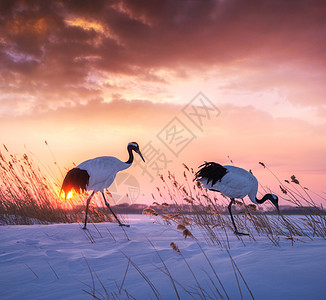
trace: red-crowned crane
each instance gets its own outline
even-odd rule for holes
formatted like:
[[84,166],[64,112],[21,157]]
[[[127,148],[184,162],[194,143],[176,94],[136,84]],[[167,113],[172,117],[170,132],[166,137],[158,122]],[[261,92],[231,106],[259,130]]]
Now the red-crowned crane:
[[223,166],[214,162],[206,162],[201,165],[195,175],[195,179],[202,184],[202,186],[209,190],[219,192],[231,199],[228,208],[235,230],[235,234],[244,235],[248,235],[238,231],[232,214],[231,207],[235,201],[234,198],[243,198],[247,195],[252,202],[256,204],[261,204],[268,200],[270,200],[279,213],[278,198],[276,195],[268,193],[269,194],[264,195],[262,199],[257,199],[258,182],[255,176],[249,172],[241,168],[228,165]]
[[130,225],[122,224],[111,208],[104,195],[104,190],[112,184],[115,178],[117,173],[130,167],[134,159],[133,152],[134,151],[139,154],[143,161],[145,161],[140,151],[139,146],[135,141],[128,144],[127,149],[129,154],[129,158],[125,163],[115,157],[109,156],[96,157],[96,158],[84,161],[76,167],[68,171],[63,181],[61,191],[64,191],[65,197],[66,199],[67,193],[73,189],[78,192],[93,191],[88,198],[86,205],[85,220],[83,229],[86,229],[88,208],[91,200],[94,194],[99,191],[101,192],[106,206],[107,206],[121,227]]

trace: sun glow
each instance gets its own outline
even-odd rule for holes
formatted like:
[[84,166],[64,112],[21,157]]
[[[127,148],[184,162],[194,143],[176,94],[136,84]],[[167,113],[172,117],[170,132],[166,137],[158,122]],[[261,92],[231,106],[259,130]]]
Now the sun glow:
[[65,200],[70,199],[73,197],[73,191],[72,190],[68,192],[66,197],[65,198],[65,193],[64,191],[62,195],[63,199],[67,199]]
[[73,195],[72,191],[69,191],[67,195],[66,199],[69,199],[73,197]]

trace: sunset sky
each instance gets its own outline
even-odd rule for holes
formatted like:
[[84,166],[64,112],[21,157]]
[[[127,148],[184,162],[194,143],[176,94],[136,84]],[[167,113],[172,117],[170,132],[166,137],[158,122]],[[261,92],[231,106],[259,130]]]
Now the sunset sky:
[[127,161],[126,145],[132,141],[138,142],[146,160],[146,165],[136,156],[137,163],[127,171],[137,177],[141,194],[137,201],[144,202],[157,183],[156,174],[170,170],[177,173],[183,170],[182,162],[195,169],[205,160],[230,165],[230,158],[235,165],[252,170],[262,185],[271,187],[278,192],[278,183],[258,162],[265,162],[282,181],[295,174],[303,185],[325,196],[326,162],[326,1],[245,1],[241,0],[191,1],[109,1],[105,0],[37,1],[0,0],[0,109],[1,141],[13,153],[33,152],[45,165],[53,163],[52,155],[44,143],[45,139],[63,171],[87,159],[108,154]]

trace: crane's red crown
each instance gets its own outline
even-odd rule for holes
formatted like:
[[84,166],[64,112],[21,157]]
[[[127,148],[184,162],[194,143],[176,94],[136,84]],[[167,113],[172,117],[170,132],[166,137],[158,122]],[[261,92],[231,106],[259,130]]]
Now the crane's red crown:
[[133,146],[137,148],[139,148],[139,146],[137,142],[131,142],[127,145],[129,146]]

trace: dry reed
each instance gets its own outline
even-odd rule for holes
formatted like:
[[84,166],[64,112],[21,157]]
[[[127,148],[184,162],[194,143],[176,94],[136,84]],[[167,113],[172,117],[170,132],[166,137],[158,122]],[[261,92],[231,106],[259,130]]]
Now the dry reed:
[[[62,223],[83,222],[84,217],[85,199],[85,195],[80,195],[75,194],[73,198],[67,200],[66,202],[58,195],[63,177],[63,172],[56,172],[50,168],[43,167],[43,169],[36,165],[32,158],[33,154],[24,154],[21,156],[10,153],[7,147],[3,145],[4,151],[0,151],[0,224],[4,225],[8,224],[35,224]],[[98,207],[93,202],[89,208],[89,217],[92,222],[110,221],[106,214]],[[56,161],[53,162],[59,171],[60,169]],[[44,173],[48,173],[48,177],[44,175]]]
[[[297,177],[293,175],[290,180],[280,181],[277,177],[264,163],[260,162],[260,164],[273,175],[278,182],[282,193],[278,195],[280,199],[290,203],[293,207],[297,207],[302,215],[302,218],[294,218],[290,216],[282,214],[282,206],[280,215],[274,215],[263,205],[265,210],[261,207],[253,204],[245,205],[244,201],[237,200],[234,209],[234,218],[240,231],[248,232],[250,239],[255,240],[255,236],[265,236],[276,246],[280,246],[280,239],[290,240],[292,244],[304,237],[310,239],[314,237],[321,237],[326,239],[326,215],[321,204],[316,204],[309,190],[301,185]],[[159,192],[159,197],[164,201],[168,199],[173,203],[173,207],[176,212],[173,214],[159,214],[162,219],[168,224],[176,223],[179,230],[185,230],[184,224],[191,224],[199,226],[207,242],[223,247],[229,247],[228,235],[233,229],[233,224],[228,216],[227,205],[229,200],[221,194],[204,189],[200,184],[188,179],[194,177],[194,170],[184,164],[185,170],[183,174],[184,179],[180,184],[175,175],[170,172],[165,177],[161,175],[163,187],[157,188]],[[264,186],[260,186],[264,192],[269,193],[272,192]],[[238,239],[245,243],[242,236],[238,236]]]

